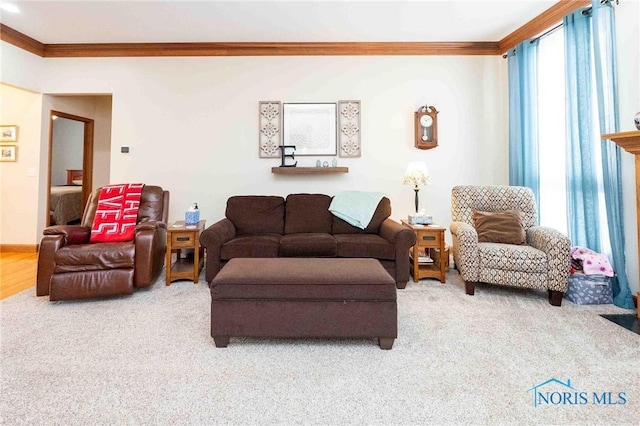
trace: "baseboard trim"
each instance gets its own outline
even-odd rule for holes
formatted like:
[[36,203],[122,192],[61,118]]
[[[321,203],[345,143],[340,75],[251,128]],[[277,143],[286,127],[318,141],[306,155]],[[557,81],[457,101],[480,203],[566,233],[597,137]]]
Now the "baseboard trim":
[[0,252],[6,252],[27,253],[38,253],[38,244],[0,244]]

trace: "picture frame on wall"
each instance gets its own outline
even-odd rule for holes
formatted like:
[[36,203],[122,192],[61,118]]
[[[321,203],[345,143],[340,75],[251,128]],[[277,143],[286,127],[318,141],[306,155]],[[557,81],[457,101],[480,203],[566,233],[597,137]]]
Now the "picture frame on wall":
[[337,103],[283,103],[283,145],[292,145],[296,147],[295,156],[337,156]]
[[17,142],[18,138],[18,125],[0,125],[0,142]]
[[1,146],[0,147],[0,161],[5,162],[15,162],[16,160],[16,145],[3,145]]

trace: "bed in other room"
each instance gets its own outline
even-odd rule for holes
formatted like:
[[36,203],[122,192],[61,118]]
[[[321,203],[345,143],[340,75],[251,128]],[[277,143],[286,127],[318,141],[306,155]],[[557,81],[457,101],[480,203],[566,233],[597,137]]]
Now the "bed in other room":
[[81,219],[83,207],[82,204],[82,185],[68,185],[66,186],[55,186],[51,187],[50,200],[50,212],[53,223],[51,224],[64,225],[72,221]]

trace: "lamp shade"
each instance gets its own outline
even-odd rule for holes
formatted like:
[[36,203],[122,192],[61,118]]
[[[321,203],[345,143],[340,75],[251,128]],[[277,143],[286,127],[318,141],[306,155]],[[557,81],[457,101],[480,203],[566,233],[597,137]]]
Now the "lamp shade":
[[424,162],[411,162],[408,166],[404,176],[403,183],[405,185],[412,185],[416,187],[430,183],[430,175],[427,167]]

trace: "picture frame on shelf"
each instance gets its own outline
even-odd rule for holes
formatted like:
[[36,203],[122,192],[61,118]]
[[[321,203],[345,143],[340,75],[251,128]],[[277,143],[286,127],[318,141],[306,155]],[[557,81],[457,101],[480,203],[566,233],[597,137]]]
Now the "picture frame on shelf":
[[16,149],[17,149],[16,145],[4,145],[0,146],[0,161],[5,162],[15,162],[17,157],[16,156]]
[[18,138],[18,125],[0,125],[0,142],[4,143],[5,142],[17,142]]
[[295,156],[337,156],[337,103],[283,103],[283,145],[292,145],[296,146]]

